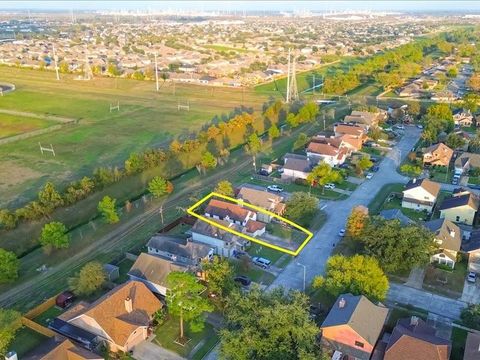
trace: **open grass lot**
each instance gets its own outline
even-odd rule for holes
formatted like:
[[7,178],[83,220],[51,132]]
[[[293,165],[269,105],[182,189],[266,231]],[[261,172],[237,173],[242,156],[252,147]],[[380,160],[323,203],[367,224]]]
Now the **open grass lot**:
[[[174,136],[187,134],[200,128],[215,116],[227,116],[234,108],[244,104],[258,110],[267,98],[248,89],[215,88],[200,86],[165,83],[156,94],[153,82],[122,79],[96,78],[91,81],[77,81],[71,76],[63,76],[59,82],[55,82],[53,73],[15,68],[0,67],[0,77],[15,84],[17,89],[0,99],[0,108],[11,110],[62,116],[79,120],[78,124],[67,126],[58,131],[0,146],[0,164],[11,171],[0,171],[0,206],[4,206],[16,199],[17,203],[22,203],[31,198],[47,180],[53,180],[60,187],[69,181],[91,173],[95,167],[122,164],[130,153],[163,144]],[[41,155],[37,143],[53,144],[57,156]],[[177,111],[177,104],[190,102],[190,111]],[[120,112],[109,112],[109,106],[120,101]]]
[[251,52],[251,50],[245,49],[244,48],[232,47],[222,45],[218,45],[212,44],[213,45],[208,45],[202,46],[207,49],[211,49],[220,52],[228,52],[233,51],[241,53]]
[[57,124],[53,121],[47,120],[7,114],[0,114],[0,139],[24,133],[30,132],[36,130],[45,128]]
[[[218,336],[215,331],[212,325],[205,323],[204,329],[200,332],[195,333],[190,331],[187,324],[184,324],[185,328],[185,334],[190,340],[184,347],[176,343],[175,342],[180,333],[180,328],[179,319],[171,317],[155,330],[156,338],[152,341],[164,348],[175,352],[183,357],[188,357],[195,346],[205,339],[204,345],[207,345],[207,351],[213,347],[211,343],[215,344],[218,340]],[[212,338],[217,341],[207,341]],[[204,347],[202,346],[196,351],[199,351]]]
[[426,270],[423,286],[423,289],[456,299],[461,296],[463,290],[465,278],[467,274],[467,266],[468,264],[466,259],[462,258],[462,260],[457,262],[454,269],[451,271],[438,268],[433,265],[429,265]]
[[48,337],[42,335],[26,327],[22,327],[21,329],[17,331],[16,335],[12,343],[10,344],[9,349],[17,352],[18,358],[22,359],[28,353],[40,345],[45,341],[48,340]]
[[[355,57],[345,57],[337,62],[318,67],[309,71],[297,73],[297,83],[298,91],[301,92],[310,88],[313,86],[313,77],[315,74],[315,84],[317,85],[321,83],[323,77],[331,76],[340,71],[348,71],[349,67],[353,66],[363,61],[363,59]],[[282,94],[286,93],[287,81],[286,75],[285,77],[278,79],[273,82],[262,84],[255,87],[255,92],[259,94],[265,94],[272,95],[276,93],[278,94]],[[317,89],[316,92],[320,93],[322,89]]]

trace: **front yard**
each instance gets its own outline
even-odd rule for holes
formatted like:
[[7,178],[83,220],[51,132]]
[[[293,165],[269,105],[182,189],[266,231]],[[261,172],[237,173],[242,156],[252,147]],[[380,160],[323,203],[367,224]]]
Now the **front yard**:
[[382,187],[375,197],[368,206],[370,214],[378,214],[382,209],[383,204],[391,193],[398,193],[402,192],[404,188],[404,184],[396,183],[392,184],[388,184]]
[[442,269],[432,264],[427,267],[424,280],[423,287],[425,290],[429,291],[453,298],[457,298],[461,296],[463,291],[464,283],[467,273],[467,260],[462,257],[462,260],[457,262],[454,269],[451,271]]
[[200,353],[204,355],[218,342],[218,336],[212,325],[205,323],[205,326],[203,330],[199,332],[193,332],[189,329],[188,325],[184,323],[185,334],[190,340],[185,346],[175,343],[180,333],[180,327],[179,320],[173,317],[171,317],[155,329],[155,334],[156,336],[152,342],[166,349],[173,351],[183,357],[196,358],[191,352],[198,344],[202,343],[199,348],[197,348],[195,353]]

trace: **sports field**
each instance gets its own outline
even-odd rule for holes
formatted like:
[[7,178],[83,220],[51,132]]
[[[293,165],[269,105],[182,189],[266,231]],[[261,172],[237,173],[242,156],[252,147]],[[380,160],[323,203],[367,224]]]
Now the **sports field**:
[[53,121],[52,121],[27,117],[7,114],[0,114],[0,139],[45,128],[57,124]]
[[[186,135],[212,120],[214,116],[226,116],[236,107],[244,105],[258,110],[268,96],[256,94],[253,90],[221,88],[164,83],[157,94],[154,82],[107,78],[96,78],[90,81],[75,80],[73,76],[62,76],[61,81],[56,81],[53,73],[9,67],[0,67],[0,80],[15,83],[16,90],[0,98],[0,109],[28,112],[41,115],[54,115],[77,119],[78,123],[65,126],[61,130],[0,146],[0,207],[21,204],[35,196],[39,189],[47,180],[51,180],[61,188],[67,182],[92,173],[93,169],[99,166],[121,165],[130,153],[166,143],[174,136]],[[52,144],[57,156],[46,154],[42,156],[37,143]],[[120,105],[120,112],[110,112],[110,104],[116,105],[118,101]],[[190,111],[177,111],[178,104],[190,106]],[[42,121],[35,119],[37,126],[49,126]],[[4,122],[0,113],[0,127],[3,131]],[[5,121],[5,130],[10,122]]]

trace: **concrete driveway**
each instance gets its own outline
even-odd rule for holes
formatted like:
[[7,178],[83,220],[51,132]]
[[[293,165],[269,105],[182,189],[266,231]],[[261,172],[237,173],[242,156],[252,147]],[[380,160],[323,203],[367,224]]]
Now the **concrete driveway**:
[[135,347],[133,353],[133,357],[138,360],[184,360],[186,359],[173,352],[169,350],[163,348],[155,344],[150,341],[145,341]]
[[330,256],[333,249],[340,239],[338,235],[339,230],[345,227],[346,221],[353,207],[360,205],[367,206],[375,197],[378,191],[385,185],[391,183],[406,183],[408,179],[397,172],[397,168],[402,160],[418,141],[421,130],[413,126],[408,126],[405,131],[405,135],[381,162],[379,171],[375,173],[372,179],[364,181],[346,200],[338,201],[322,201],[320,206],[327,214],[327,221],[319,232],[315,233],[312,239],[297,257],[285,269],[276,279],[271,286],[282,286],[288,288],[303,289],[303,268],[297,264],[306,265],[306,280],[308,285],[316,275],[323,274],[326,261]]
[[480,285],[477,281],[477,283],[471,283],[465,280],[463,291],[462,295],[460,299],[465,302],[471,304],[476,304],[480,303]]

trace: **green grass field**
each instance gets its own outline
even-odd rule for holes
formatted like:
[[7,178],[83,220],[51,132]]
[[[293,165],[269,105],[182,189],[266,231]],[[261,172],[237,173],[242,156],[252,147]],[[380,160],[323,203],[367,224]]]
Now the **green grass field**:
[[7,114],[0,114],[0,139],[32,131],[37,130],[51,126],[57,124],[53,121],[26,117]]
[[[0,99],[0,109],[29,112],[41,115],[54,115],[77,119],[79,123],[66,126],[61,130],[0,146],[0,163],[10,171],[0,172],[0,206],[19,205],[34,197],[42,185],[48,180],[52,180],[60,188],[70,181],[92,173],[93,169],[100,166],[121,165],[130,153],[163,144],[178,135],[187,135],[210,121],[214,116],[225,117],[235,108],[243,104],[258,110],[266,99],[252,90],[245,90],[165,83],[156,94],[153,82],[105,78],[96,78],[89,82],[74,80],[74,76],[64,76],[56,82],[53,73],[16,68],[0,67],[0,77],[16,84],[16,90]],[[47,154],[42,156],[37,143],[53,144],[57,157]],[[0,118],[0,139],[6,133],[13,134],[9,124],[14,120],[2,121],[3,114]],[[178,111],[177,105],[189,101],[191,111]],[[116,104],[118,100],[120,104],[120,112],[110,112],[110,104]],[[35,124],[47,126],[44,121],[35,119]]]
[[[305,72],[297,73],[297,83],[298,91],[301,92],[312,87],[314,75],[315,75],[315,84],[317,85],[321,83],[323,77],[331,76],[340,71],[348,71],[349,68],[363,61],[361,58],[345,57],[333,64],[318,67],[318,68]],[[284,77],[275,81],[259,85],[255,87],[255,92],[259,94],[271,95],[278,94],[286,94],[287,78]],[[321,89],[316,90],[320,93]]]
[[242,53],[249,52],[251,51],[243,48],[231,47],[220,45],[205,45],[204,48],[209,49],[210,49],[221,52],[226,52],[233,51]]

